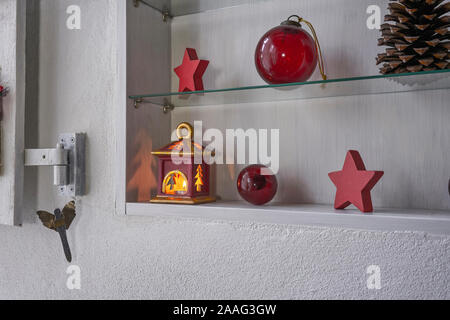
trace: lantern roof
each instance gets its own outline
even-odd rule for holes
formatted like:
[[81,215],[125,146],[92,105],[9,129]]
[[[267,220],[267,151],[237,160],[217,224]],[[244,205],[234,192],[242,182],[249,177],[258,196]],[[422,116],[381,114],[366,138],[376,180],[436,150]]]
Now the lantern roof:
[[[188,123],[181,123],[177,128],[177,135],[179,140],[171,143],[167,145],[162,148],[152,152],[153,155],[160,156],[174,155],[183,156],[208,155],[213,155],[214,152],[209,151],[205,151],[205,147],[197,143],[192,140],[193,132],[192,126]],[[184,128],[188,133],[183,135],[182,131]]]

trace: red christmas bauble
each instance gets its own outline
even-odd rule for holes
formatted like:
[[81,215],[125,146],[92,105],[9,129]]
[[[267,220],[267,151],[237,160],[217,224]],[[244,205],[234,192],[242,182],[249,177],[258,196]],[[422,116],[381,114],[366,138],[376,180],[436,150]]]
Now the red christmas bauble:
[[237,185],[239,193],[243,199],[252,204],[257,205],[262,205],[267,203],[271,201],[274,197],[277,191],[278,185],[275,175],[263,175],[261,171],[262,168],[265,168],[266,173],[271,170],[262,165],[252,165],[242,170],[238,178]]
[[268,84],[277,84],[297,82],[302,82],[308,80],[315,70],[318,62],[318,57],[314,40],[309,33],[305,31],[299,23],[288,19],[280,25],[270,30],[262,37],[257,46],[255,54],[255,62],[258,73]]

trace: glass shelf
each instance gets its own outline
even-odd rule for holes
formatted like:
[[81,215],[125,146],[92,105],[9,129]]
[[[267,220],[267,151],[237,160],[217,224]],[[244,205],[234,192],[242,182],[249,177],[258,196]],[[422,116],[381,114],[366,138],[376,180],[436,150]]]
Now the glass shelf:
[[245,5],[255,0],[222,0],[218,1],[204,0],[139,0],[139,2],[160,12],[169,14],[171,17],[175,17],[198,13],[213,10],[238,6]]
[[276,85],[265,85],[219,89],[180,93],[175,92],[135,95],[129,96],[132,100],[159,105],[165,105],[169,103],[177,107],[202,106],[232,104],[267,102],[296,100],[318,98],[374,94],[442,89],[450,89],[450,69],[412,73],[368,76],[348,78],[343,78]]

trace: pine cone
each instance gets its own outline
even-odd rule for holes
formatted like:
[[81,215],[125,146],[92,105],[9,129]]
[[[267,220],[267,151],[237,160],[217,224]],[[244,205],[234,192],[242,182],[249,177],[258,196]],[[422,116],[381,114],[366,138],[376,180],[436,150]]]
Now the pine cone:
[[392,0],[388,7],[390,14],[386,15],[384,21],[392,23],[385,23],[381,25],[382,38],[378,39],[379,46],[387,46],[386,53],[378,54],[377,61],[377,65],[384,63],[379,72],[385,74],[427,71],[446,69],[450,68],[449,59],[450,61],[450,35],[449,31],[450,21],[450,16],[446,14],[450,12],[450,3],[446,0]]

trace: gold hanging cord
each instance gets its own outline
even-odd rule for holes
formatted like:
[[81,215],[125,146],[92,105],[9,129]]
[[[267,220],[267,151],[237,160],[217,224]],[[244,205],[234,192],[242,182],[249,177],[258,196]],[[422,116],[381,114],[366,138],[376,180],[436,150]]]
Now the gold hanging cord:
[[319,58],[319,69],[322,76],[323,80],[327,80],[327,77],[325,73],[324,66],[324,62],[322,53],[319,41],[317,35],[313,26],[310,22],[304,19],[297,15],[293,15],[288,18],[289,21],[292,17],[294,17],[298,19],[298,23],[300,24],[303,22],[308,25],[309,28],[314,38],[316,51]]

